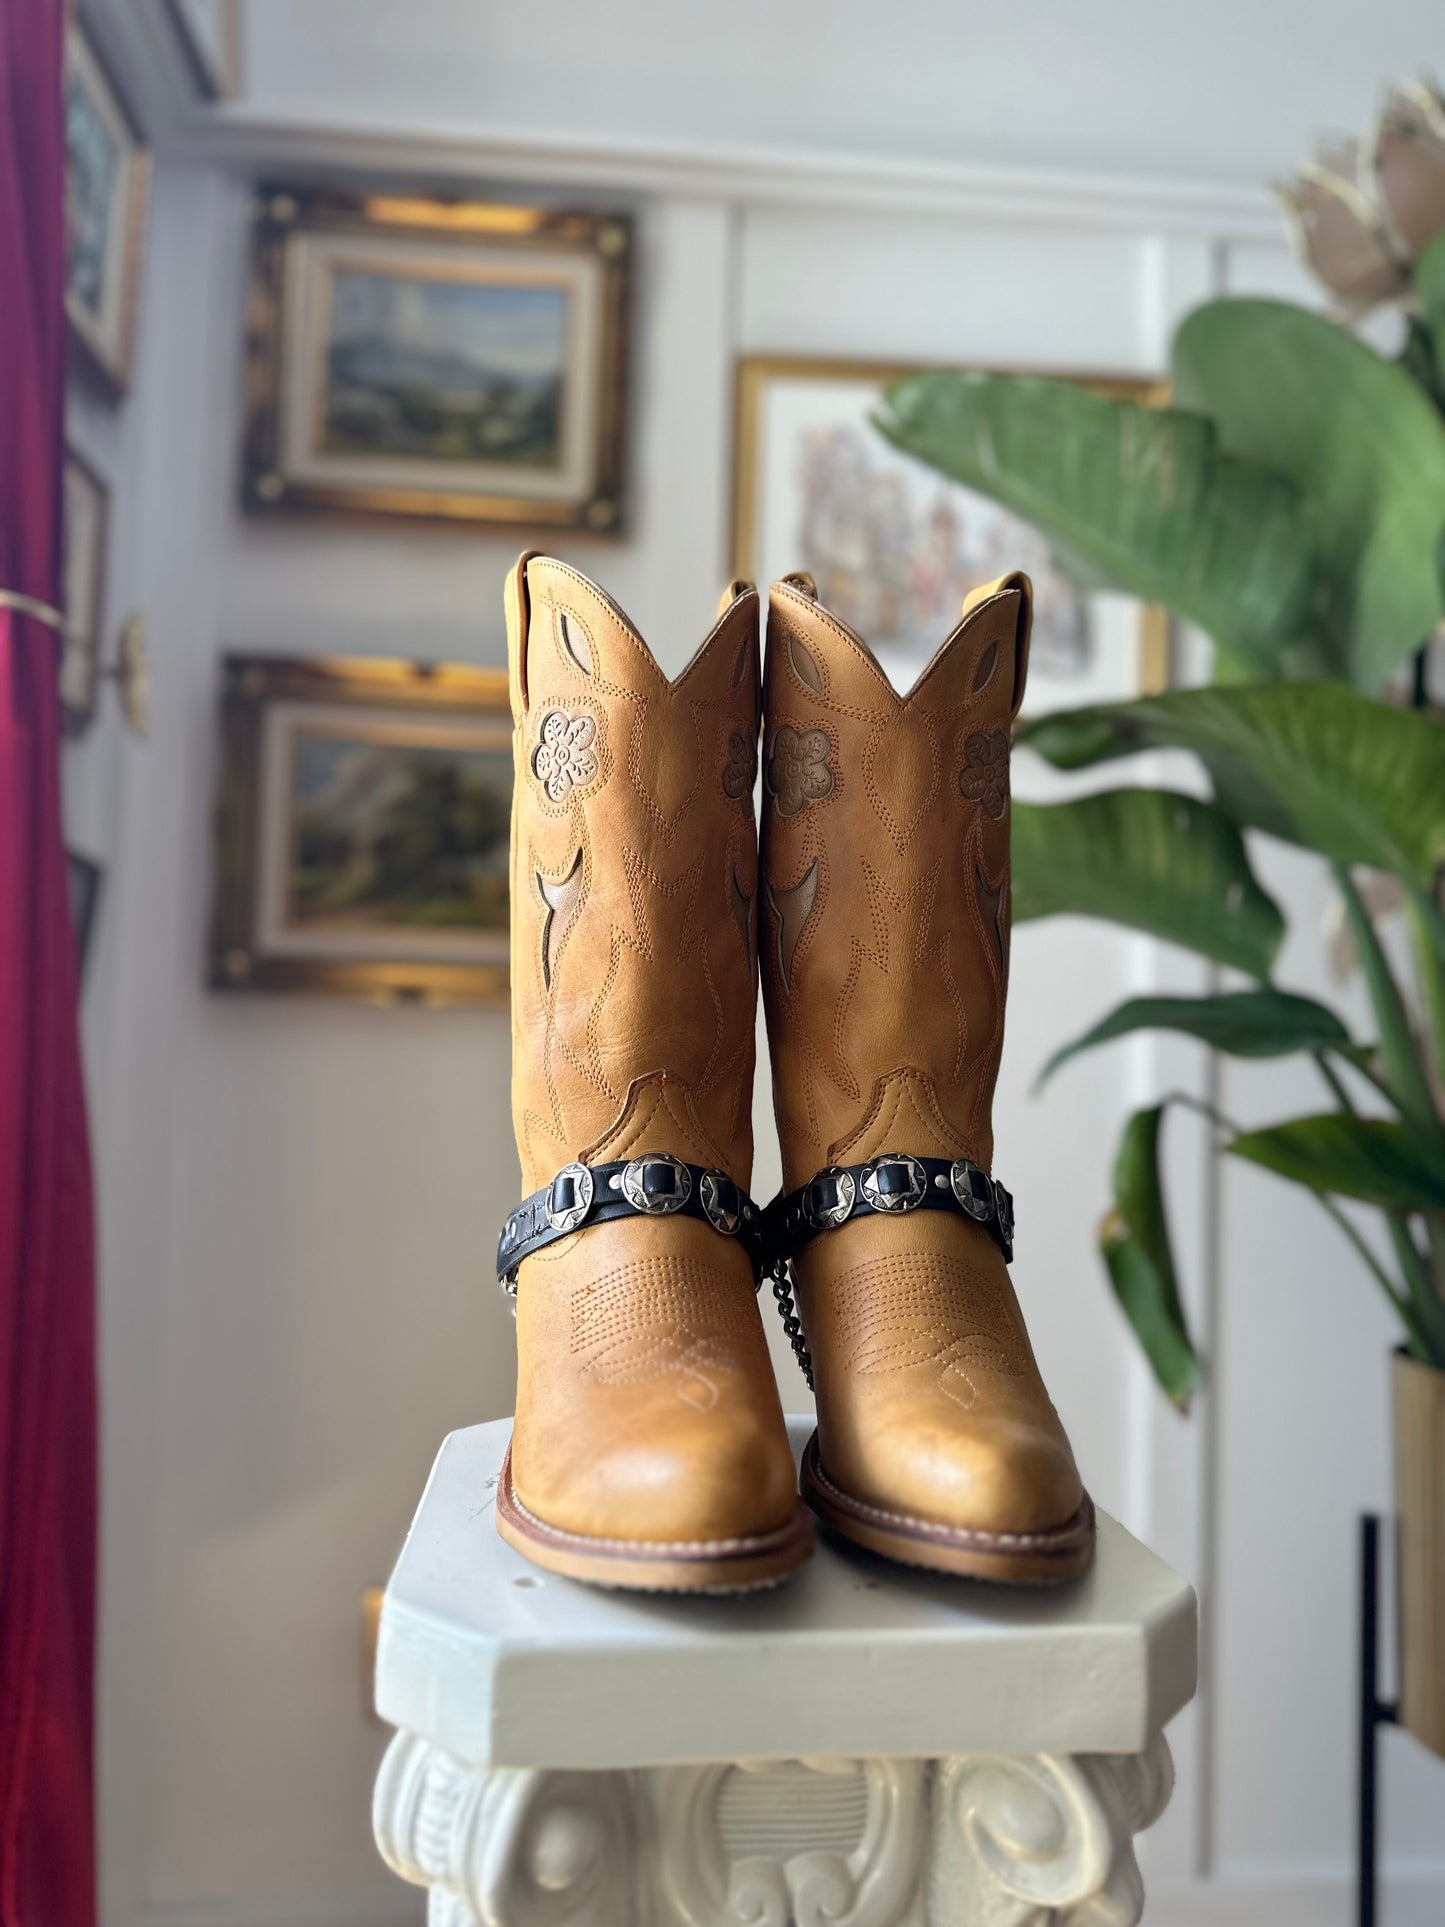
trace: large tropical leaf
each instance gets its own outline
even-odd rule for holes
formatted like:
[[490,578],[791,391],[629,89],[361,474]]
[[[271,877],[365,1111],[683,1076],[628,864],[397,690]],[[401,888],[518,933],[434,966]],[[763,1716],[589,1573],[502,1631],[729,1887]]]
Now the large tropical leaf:
[[1228,1054],[1248,1058],[1269,1058],[1304,1051],[1350,1049],[1349,1035],[1333,1011],[1310,998],[1264,987],[1254,990],[1195,997],[1152,996],[1129,999],[1076,1040],[1056,1051],[1040,1074],[1040,1084],[1067,1060],[1089,1049],[1142,1030],[1164,1029],[1187,1035]]
[[1445,857],[1445,727],[1424,712],[1395,710],[1334,682],[1193,690],[1045,716],[1017,734],[1059,768],[1074,769],[1158,746],[1194,750],[1210,771],[1220,802],[1240,820],[1320,852],[1334,861],[1389,870],[1428,892]]
[[1336,322],[1292,304],[1259,299],[1226,299],[1205,304],[1188,315],[1176,336],[1173,355],[1176,391],[1183,405],[1200,408],[1216,426],[1222,450],[1285,474],[1302,496],[1315,546],[1316,600],[1308,627],[1325,642],[1334,671],[1365,690],[1377,690],[1433,629],[1443,610],[1438,548],[1445,528],[1445,421],[1414,379]]
[[[1428,245],[1413,264],[1413,278],[1421,312],[1419,322],[1428,343],[1431,379],[1425,384],[1438,402],[1445,379],[1445,233],[1441,233]],[[1419,371],[1412,371],[1416,380],[1420,379]]]
[[1299,639],[1314,601],[1312,544],[1295,488],[1270,467],[1222,453],[1210,422],[1197,415],[1102,398],[1070,382],[941,370],[907,378],[888,390],[876,425],[906,452],[999,501],[1040,528],[1079,572],[1178,611],[1265,675],[1277,671],[1282,651]]
[[1204,801],[1166,790],[1120,789],[1048,806],[1014,802],[1012,830],[1012,913],[1015,921],[1068,913],[1104,918],[1179,944],[1259,978],[1267,975],[1284,932],[1280,911],[1254,878],[1238,829],[1220,809]]
[[1408,1125],[1342,1113],[1328,1113],[1299,1119],[1236,1137],[1226,1146],[1231,1153],[1261,1165],[1312,1190],[1359,1199],[1395,1211],[1445,1212],[1445,1163],[1434,1145]]
[[1163,1107],[1158,1105],[1134,1114],[1125,1126],[1114,1168],[1115,1203],[1100,1228],[1100,1247],[1117,1296],[1162,1388],[1182,1411],[1201,1380],[1200,1366],[1190,1339],[1179,1294],[1158,1167],[1158,1146]]

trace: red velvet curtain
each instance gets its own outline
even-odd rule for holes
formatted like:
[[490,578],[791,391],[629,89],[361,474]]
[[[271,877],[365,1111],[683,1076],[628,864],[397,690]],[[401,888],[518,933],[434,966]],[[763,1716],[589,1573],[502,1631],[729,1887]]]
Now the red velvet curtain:
[[[95,1917],[93,1822],[93,1661],[96,1554],[96,1428],[92,1201],[77,1025],[77,989],[59,808],[56,634],[33,616],[0,607],[0,1922],[5,1927],[91,1927]],[[63,60],[64,0],[0,0],[0,588],[54,606],[59,598],[61,476],[65,366]]]

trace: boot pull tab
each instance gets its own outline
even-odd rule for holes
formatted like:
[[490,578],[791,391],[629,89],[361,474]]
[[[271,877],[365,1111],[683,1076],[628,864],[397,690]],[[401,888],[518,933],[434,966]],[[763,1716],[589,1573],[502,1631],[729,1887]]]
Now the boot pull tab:
[[1033,595],[1031,579],[1024,571],[1015,571],[969,591],[962,606],[962,620],[966,620],[976,610],[1002,594],[1018,592],[1019,608],[1015,634],[1014,679],[1010,711],[1011,717],[1017,717],[1021,707],[1025,690],[1032,623]]
[[755,585],[752,581],[739,577],[733,579],[724,590],[718,602],[716,610],[716,619],[721,620],[735,603],[747,595],[755,592]]
[[514,725],[520,727],[528,706],[527,677],[531,605],[527,574],[529,563],[541,557],[541,551],[523,551],[508,575],[503,596],[508,637],[509,689]]
[[797,571],[781,577],[781,584],[802,594],[815,603],[818,599],[818,593],[816,583],[812,575],[806,571]]

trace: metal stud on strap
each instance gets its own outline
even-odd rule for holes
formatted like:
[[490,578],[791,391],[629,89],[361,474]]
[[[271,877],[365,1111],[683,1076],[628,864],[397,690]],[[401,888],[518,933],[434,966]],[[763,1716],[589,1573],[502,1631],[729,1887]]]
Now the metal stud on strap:
[[860,1215],[898,1215],[922,1209],[958,1212],[989,1229],[1008,1263],[1012,1261],[1013,1201],[1007,1189],[967,1156],[952,1160],[916,1156],[909,1153],[886,1153],[858,1166],[825,1168],[799,1188],[776,1199],[762,1216],[762,1240],[769,1264],[789,1259],[815,1236],[837,1229]]
[[927,1181],[922,1165],[918,1159],[906,1154],[880,1156],[865,1167],[861,1179],[862,1194],[875,1211],[886,1212],[906,1211],[917,1205],[924,1196]]
[[669,1154],[659,1152],[593,1166],[573,1161],[562,1168],[547,1186],[526,1198],[509,1215],[498,1243],[497,1273],[508,1292],[514,1294],[518,1267],[526,1257],[577,1231],[624,1217],[687,1216],[708,1224],[718,1235],[739,1240],[747,1249],[756,1274],[760,1274],[761,1252],[758,1235],[763,1212],[724,1171],[691,1165]]
[[668,1155],[652,1155],[633,1159],[625,1167],[621,1176],[621,1192],[637,1211],[649,1215],[671,1214],[684,1208],[693,1188],[689,1166]]
[[853,1167],[825,1167],[802,1186],[773,1200],[761,1218],[761,1238],[766,1270],[788,1338],[807,1383],[813,1386],[811,1356],[794,1295],[791,1267],[795,1255],[815,1237],[833,1231],[860,1216],[901,1214],[923,1209],[952,1211],[986,1227],[1009,1264],[1013,1258],[1014,1213],[1011,1193],[968,1157],[946,1160],[890,1152]]
[[560,1171],[547,1189],[544,1209],[548,1224],[555,1233],[564,1234],[578,1227],[586,1217],[593,1201],[594,1187],[591,1171],[581,1163],[570,1163]]

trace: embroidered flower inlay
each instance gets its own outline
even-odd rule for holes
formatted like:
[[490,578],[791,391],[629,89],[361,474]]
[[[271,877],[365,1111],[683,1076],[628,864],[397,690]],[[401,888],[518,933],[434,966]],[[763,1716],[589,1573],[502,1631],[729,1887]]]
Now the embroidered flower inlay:
[[971,734],[965,742],[959,784],[963,796],[976,803],[992,818],[1001,819],[1008,807],[1010,736],[1004,731]]
[[774,798],[779,816],[785,818],[796,816],[811,804],[821,801],[831,794],[835,785],[834,773],[828,765],[831,743],[826,731],[820,728],[800,732],[787,725],[778,727],[773,738],[767,774],[767,789]]
[[746,814],[751,815],[753,793],[757,769],[757,751],[755,738],[738,731],[732,731],[728,741],[728,753],[721,780],[724,792],[732,800],[739,803]]
[[553,709],[542,718],[539,742],[532,759],[533,770],[552,802],[562,802],[574,787],[580,787],[591,781],[598,771],[598,761],[592,746],[597,733],[594,716],[584,711],[575,715]]

